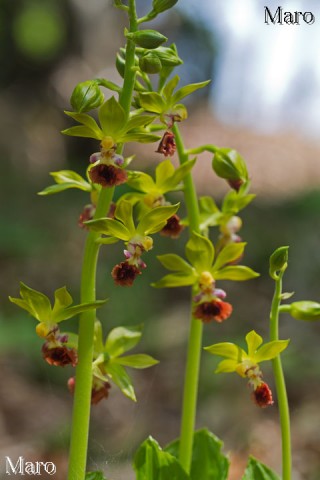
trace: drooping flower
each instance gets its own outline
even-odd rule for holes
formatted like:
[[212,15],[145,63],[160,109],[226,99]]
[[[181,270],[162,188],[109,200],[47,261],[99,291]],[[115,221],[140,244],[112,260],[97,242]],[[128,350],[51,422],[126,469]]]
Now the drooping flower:
[[50,344],[50,342],[45,342],[42,347],[42,353],[43,357],[49,365],[58,366],[64,366],[69,365],[76,366],[78,358],[77,351],[73,348],[69,348],[65,345],[57,345],[55,346]]
[[175,137],[173,133],[169,131],[166,131],[163,136],[156,151],[158,153],[163,153],[165,157],[169,156],[173,156],[176,150],[176,148]]
[[231,315],[232,311],[232,305],[217,298],[218,299],[213,299],[209,301],[202,302],[195,306],[193,313],[195,318],[201,319],[205,324],[213,321],[220,323],[227,319]]
[[181,232],[183,231],[184,227],[180,222],[180,218],[178,215],[174,214],[168,219],[166,224],[160,232],[161,235],[164,236],[170,237],[175,239],[179,237]]
[[113,278],[116,285],[123,286],[132,286],[135,279],[141,272],[137,266],[130,264],[127,260],[119,264],[115,265],[111,273]]
[[259,407],[264,408],[269,407],[267,406],[273,405],[274,402],[272,396],[272,392],[267,383],[263,382],[261,382],[259,386],[257,386],[252,393],[252,396],[253,400]]
[[110,187],[117,186],[126,182],[127,180],[127,175],[126,171],[121,168],[117,167],[113,165],[108,165],[103,163],[99,163],[99,164],[92,167],[89,171],[89,176],[92,182],[99,184],[103,187]]

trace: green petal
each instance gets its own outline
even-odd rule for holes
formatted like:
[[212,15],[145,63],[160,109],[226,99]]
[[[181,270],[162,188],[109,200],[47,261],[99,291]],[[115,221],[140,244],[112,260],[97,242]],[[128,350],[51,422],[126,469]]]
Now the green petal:
[[222,249],[217,258],[214,265],[214,270],[218,270],[228,263],[232,262],[238,259],[242,256],[246,243],[242,242],[244,243],[232,243],[227,245]]
[[124,111],[122,107],[116,100],[113,96],[105,102],[103,104],[99,109],[99,119],[104,135],[113,137],[115,141],[116,141],[124,127],[126,122],[126,116]]
[[239,363],[235,361],[230,359],[226,359],[226,360],[221,361],[218,365],[215,371],[215,373],[228,373],[235,372],[238,364]]
[[214,355],[225,357],[238,363],[241,362],[242,359],[247,357],[247,354],[237,345],[233,343],[229,342],[224,342],[220,343],[214,344],[213,345],[206,347],[204,347],[205,350]]
[[246,335],[246,340],[248,348],[248,354],[250,358],[254,358],[255,354],[256,351],[263,341],[262,337],[259,335],[253,330]]
[[190,275],[180,272],[182,273],[179,273],[169,274],[165,276],[160,280],[157,282],[150,284],[154,287],[157,288],[163,288],[167,287],[169,288],[174,287],[189,286],[194,285],[197,280],[197,276],[195,275]]
[[191,265],[186,262],[183,258],[175,254],[166,254],[158,256],[157,257],[160,262],[165,268],[169,270],[178,272],[182,272],[186,274],[191,274],[193,273],[193,269]]
[[124,241],[129,241],[131,234],[127,227],[120,222],[116,220],[109,218],[101,218],[103,219],[91,220],[84,223],[90,230],[95,231],[99,233],[112,236]]
[[270,360],[277,357],[281,352],[287,348],[289,341],[290,340],[278,340],[280,341],[275,341],[269,342],[260,347],[254,357],[255,362],[258,363],[264,361]]
[[110,357],[117,357],[128,351],[135,347],[140,340],[141,339],[143,326],[141,323],[140,325],[129,327],[122,327],[124,326],[117,327],[111,330],[107,338],[105,346],[105,350]]
[[260,274],[254,271],[250,268],[245,266],[228,266],[216,271],[214,267],[211,271],[213,275],[216,280],[224,280],[243,281],[255,278],[259,276]]
[[132,355],[129,355],[116,358],[114,361],[118,364],[129,367],[137,369],[141,369],[148,368],[155,365],[159,363],[159,361],[148,355],[144,354],[136,354]]

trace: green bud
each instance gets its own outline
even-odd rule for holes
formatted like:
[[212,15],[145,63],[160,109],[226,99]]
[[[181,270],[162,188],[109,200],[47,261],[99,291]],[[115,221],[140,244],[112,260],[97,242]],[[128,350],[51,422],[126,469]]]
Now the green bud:
[[290,305],[290,313],[292,317],[296,319],[301,320],[311,321],[320,320],[320,304],[316,302],[310,301],[298,301],[300,302],[295,302]]
[[118,53],[117,52],[116,59],[116,68],[119,74],[122,78],[124,78],[125,68],[125,59]]
[[142,30],[135,32],[125,32],[126,37],[133,41],[137,46],[148,49],[154,49],[160,46],[160,45],[169,39],[157,31],[149,29],[150,30]]
[[153,10],[158,14],[163,12],[173,7],[178,1],[179,0],[153,0],[152,7],[153,5]]
[[165,47],[158,47],[155,51],[160,59],[163,66],[177,66],[183,63],[182,59],[178,56],[175,50],[176,49]]
[[139,62],[139,66],[142,72],[144,72],[150,74],[155,74],[160,72],[162,67],[162,63],[157,54],[153,53],[154,52],[150,52],[140,58]]
[[275,280],[277,280],[278,276],[277,272],[280,272],[285,270],[287,266],[288,260],[288,251],[289,247],[287,246],[283,246],[285,247],[280,247],[274,251],[272,255],[270,256],[269,267],[269,273],[271,277]]
[[238,191],[241,185],[248,180],[248,174],[245,162],[244,160],[235,150],[227,148],[221,148],[216,151],[213,158],[212,165],[213,169],[218,176],[222,178],[227,180],[231,187]]
[[104,101],[104,96],[99,87],[97,81],[93,80],[83,82],[79,83],[75,88],[71,96],[70,102],[74,110],[78,113],[83,113],[96,108],[100,106]]

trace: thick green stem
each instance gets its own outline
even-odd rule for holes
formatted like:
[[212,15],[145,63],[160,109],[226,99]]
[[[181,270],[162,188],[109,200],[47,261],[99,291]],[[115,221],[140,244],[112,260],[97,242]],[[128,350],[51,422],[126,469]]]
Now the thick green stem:
[[[73,412],[71,438],[69,463],[68,480],[85,480],[86,465],[89,431],[91,400],[94,326],[96,315],[94,310],[81,314],[79,328],[78,362],[76,373],[76,383]],[[96,300],[96,274],[99,246],[96,241],[99,235],[94,232],[89,232],[85,246],[81,282],[81,302],[90,302]],[[129,116],[135,79],[135,72],[133,71],[135,51],[135,45],[129,40],[127,46],[126,62],[124,82],[119,101],[128,116]],[[107,214],[114,192],[114,188],[103,188],[100,193],[96,211],[95,218],[100,218]],[[129,0],[129,9],[130,31],[137,31],[137,22],[135,0]],[[121,146],[118,151],[122,150]]]
[[[192,456],[193,438],[195,426],[199,378],[200,364],[202,345],[202,336],[203,326],[201,321],[192,317],[191,322],[188,347],[183,398],[181,428],[179,457],[182,465],[187,472],[190,471]],[[191,172],[184,178],[184,193],[189,223],[190,232],[199,232],[199,223],[200,225],[198,202],[195,188]],[[188,161],[188,156],[185,151],[180,133],[176,125],[172,128],[175,135],[180,164],[182,164]]]
[[[282,480],[291,480],[291,466],[292,462],[291,457],[291,446],[290,423],[290,418],[288,401],[284,375],[280,355],[272,361],[278,401],[280,419],[282,442]],[[275,291],[272,303],[270,318],[270,335],[271,341],[279,340],[279,316],[282,288],[282,277],[283,273],[280,273],[278,278],[276,281]]]

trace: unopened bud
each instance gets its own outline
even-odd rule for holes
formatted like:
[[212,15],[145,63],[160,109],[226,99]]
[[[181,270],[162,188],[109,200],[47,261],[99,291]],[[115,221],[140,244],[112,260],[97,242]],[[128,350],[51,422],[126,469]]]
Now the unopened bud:
[[153,10],[158,14],[163,12],[173,7],[178,1],[179,0],[153,0],[152,7],[153,5]]
[[169,39],[156,30],[147,29],[149,30],[140,30],[136,32],[126,32],[126,37],[133,41],[133,42],[140,47],[148,49],[153,49],[158,47]]
[[247,170],[246,165],[242,157],[234,150],[227,148],[221,148],[215,152],[212,164],[213,169],[218,176],[222,178],[227,180],[230,186],[237,191],[239,190],[242,184],[248,180],[248,174]]
[[150,52],[145,55],[139,58],[139,66],[141,70],[142,71],[149,74],[155,74],[160,72],[162,68],[162,64],[160,59],[157,54],[153,53],[154,52]]
[[83,113],[96,108],[102,104],[104,100],[104,96],[95,80],[90,80],[78,84],[73,91],[70,102],[74,110],[79,113]]

